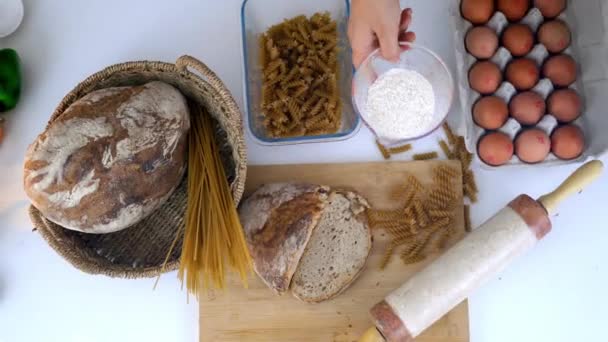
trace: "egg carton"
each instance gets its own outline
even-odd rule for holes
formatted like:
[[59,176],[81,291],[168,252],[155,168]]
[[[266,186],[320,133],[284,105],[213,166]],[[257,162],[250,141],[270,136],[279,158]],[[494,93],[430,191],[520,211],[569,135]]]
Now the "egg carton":
[[[463,118],[460,122],[459,132],[464,135],[467,149],[475,156],[474,163],[485,169],[493,169],[497,167],[486,164],[477,156],[477,144],[480,138],[488,131],[475,124],[472,114],[473,105],[482,95],[469,87],[468,74],[471,66],[479,60],[467,52],[465,45],[465,38],[467,33],[474,25],[461,16],[460,7],[461,0],[451,0],[450,13],[453,30],[453,36],[456,53],[457,73],[456,87],[459,95]],[[524,162],[514,155],[510,161],[504,165],[498,167],[516,166],[560,165],[579,162],[594,157],[588,152],[590,125],[585,108],[585,93],[581,75],[581,66],[577,65],[577,81],[569,87],[575,90],[581,98],[582,104],[582,116],[572,123],[581,128],[585,136],[585,143],[586,149],[580,157],[574,160],[561,160],[551,153],[544,161],[533,165]],[[542,65],[551,55],[544,45],[537,43],[526,57],[535,61],[541,72],[541,77],[532,90],[538,93],[546,100],[555,88],[550,80],[542,77]],[[563,53],[572,56],[578,64],[580,60],[577,46],[576,23],[568,7],[565,12],[557,17],[568,24],[572,35],[571,44]],[[519,23],[529,26],[536,36],[538,30],[544,19],[540,11],[533,7]],[[495,31],[499,37],[510,23],[502,12],[497,11],[485,25]],[[490,60],[498,66],[503,74],[507,66],[514,58],[506,48],[500,46],[494,55]],[[510,116],[506,123],[497,130],[506,134],[514,140],[521,131],[526,128]],[[558,120],[548,112],[535,127],[540,129],[549,135],[559,126]],[[508,103],[518,92],[512,84],[505,80],[493,95],[500,97]]]

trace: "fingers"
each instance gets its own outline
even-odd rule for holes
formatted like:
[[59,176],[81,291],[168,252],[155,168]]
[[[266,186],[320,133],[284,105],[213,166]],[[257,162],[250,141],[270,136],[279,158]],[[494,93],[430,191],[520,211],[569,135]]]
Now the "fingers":
[[[413,43],[416,38],[416,34],[413,32],[407,31],[411,23],[412,19],[412,12],[411,8],[406,8],[408,9],[403,10],[401,14],[400,28],[399,41],[402,42],[406,42]],[[407,50],[403,46],[401,46],[402,50]]]
[[391,61],[394,61],[398,60],[401,51],[399,45],[399,31],[397,26],[388,26],[386,25],[377,33],[380,46],[381,53],[384,59]]
[[354,66],[356,70],[363,62],[374,50],[375,49],[361,50],[357,50],[353,49],[352,54],[352,58],[353,66]]
[[[399,37],[399,41],[402,42],[412,43],[414,42],[416,38],[416,34],[413,32],[401,32]],[[400,45],[401,51],[406,51],[410,49],[410,45]]]
[[351,43],[353,64],[355,68],[358,68],[363,61],[375,50],[376,46],[375,41],[375,37],[372,31],[366,27],[356,26],[358,25],[354,25],[349,28],[348,36]]
[[399,26],[396,32],[391,28],[387,26],[384,27],[383,31],[378,34],[382,56],[386,59],[393,61],[397,60],[401,51],[399,44],[400,41],[413,42],[416,36],[413,32],[407,32],[412,20],[412,15],[413,13],[411,8],[407,8],[401,12]]
[[385,0],[383,6],[377,6],[375,0],[370,0],[370,2],[357,1],[353,1],[352,6],[352,14],[349,20],[348,34],[352,49],[352,54],[353,64],[356,68],[379,46],[381,55],[387,60],[395,62],[398,61],[402,48],[399,43],[400,41],[413,42],[416,37],[414,33],[407,31],[412,21],[413,12],[410,8],[400,11],[398,0]]
[[412,13],[413,13],[411,8],[406,8],[408,9],[404,9],[401,13],[401,16],[399,28],[399,31],[406,31],[411,23],[412,19]]
[[415,32],[412,32],[408,31],[406,32],[401,32],[399,36],[399,41],[402,42],[407,42],[412,43],[416,40],[416,36]]

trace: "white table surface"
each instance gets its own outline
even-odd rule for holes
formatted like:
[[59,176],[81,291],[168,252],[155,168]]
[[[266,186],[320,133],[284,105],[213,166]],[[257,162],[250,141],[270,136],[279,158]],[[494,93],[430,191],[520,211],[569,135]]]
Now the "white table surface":
[[[23,155],[27,146],[43,128],[49,116],[62,97],[87,76],[110,64],[140,59],[173,61],[182,54],[190,54],[205,61],[224,81],[242,107],[242,78],[239,29],[240,1],[183,0],[179,1],[109,0],[85,1],[65,0],[43,1],[25,0],[25,19],[19,30],[11,36],[0,40],[0,47],[16,48],[23,59],[24,89],[20,106],[7,116],[7,136],[0,149],[0,342],[37,341],[79,342],[84,341],[196,341],[198,332],[196,304],[187,304],[174,272],[163,276],[158,289],[152,290],[153,280],[123,280],[85,274],[73,268],[50,249],[32,227],[26,213],[27,201],[21,185]],[[555,230],[537,248],[514,263],[470,298],[470,320],[471,340],[475,342],[528,341],[606,341],[608,316],[608,244],[606,196],[608,192],[608,176],[603,176],[594,186],[564,203],[553,221]],[[550,189],[576,167],[565,167],[477,172],[481,190],[479,203],[473,207],[473,222],[479,225],[519,193],[537,196]],[[271,148],[255,145],[248,136],[249,158],[252,164],[277,163],[381,161],[368,130],[362,128],[356,137],[344,142]],[[605,39],[607,4],[604,0],[576,0],[577,7],[596,22],[585,20],[581,25],[585,74],[590,110],[606,111],[608,107],[608,70],[596,61],[608,59]],[[418,32],[419,42],[436,50],[455,69],[444,0],[408,0],[415,11],[413,29]],[[436,136],[415,144],[420,150],[435,145]],[[461,111],[453,110],[452,117],[457,117]]]

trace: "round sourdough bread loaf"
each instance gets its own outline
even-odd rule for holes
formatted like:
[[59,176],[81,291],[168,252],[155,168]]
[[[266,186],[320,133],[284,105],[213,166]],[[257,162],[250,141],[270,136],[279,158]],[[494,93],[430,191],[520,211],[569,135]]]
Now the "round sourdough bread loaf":
[[36,139],[27,150],[24,167],[24,188],[33,205],[48,219],[66,228],[89,233],[110,233],[129,227],[147,216],[166,200],[178,185],[186,169],[187,135],[190,124],[186,99],[177,89],[165,83],[155,81],[140,86],[108,88],[92,92],[75,102]]
[[349,287],[361,273],[371,252],[372,242],[372,233],[368,223],[366,210],[370,207],[367,200],[355,192],[344,190],[337,190],[324,186],[302,183],[272,183],[261,186],[244,201],[239,208],[239,213],[256,273],[267,286],[278,294],[282,294],[290,289],[295,297],[306,302],[317,303],[333,298]]
[[288,290],[294,273],[310,237],[320,218],[327,199],[329,191],[328,187],[302,183],[275,183],[262,186],[247,198],[239,208],[239,213],[249,250],[253,260],[254,269],[265,284],[278,294],[282,294]]

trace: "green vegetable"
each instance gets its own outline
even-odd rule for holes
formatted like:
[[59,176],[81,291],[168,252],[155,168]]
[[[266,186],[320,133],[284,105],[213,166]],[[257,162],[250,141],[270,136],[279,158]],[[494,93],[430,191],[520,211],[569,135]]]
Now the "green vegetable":
[[21,78],[19,57],[16,51],[12,49],[0,49],[0,112],[4,112],[12,109],[16,106],[20,96],[21,90]]

